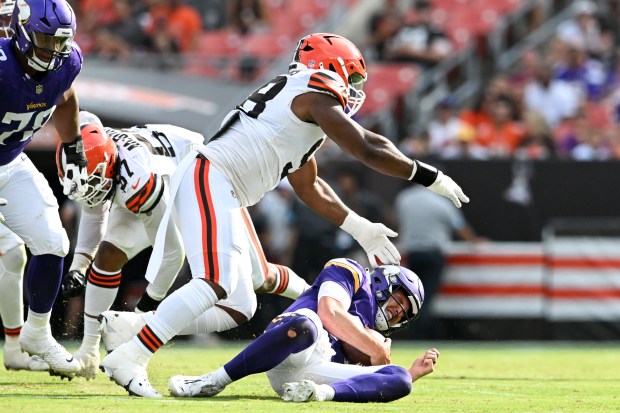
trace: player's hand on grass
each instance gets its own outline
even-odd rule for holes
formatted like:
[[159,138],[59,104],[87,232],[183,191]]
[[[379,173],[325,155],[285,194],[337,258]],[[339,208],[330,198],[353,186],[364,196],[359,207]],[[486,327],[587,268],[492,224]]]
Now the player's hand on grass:
[[413,382],[422,377],[433,372],[440,354],[439,351],[434,348],[431,348],[425,352],[422,356],[416,359],[409,370]]

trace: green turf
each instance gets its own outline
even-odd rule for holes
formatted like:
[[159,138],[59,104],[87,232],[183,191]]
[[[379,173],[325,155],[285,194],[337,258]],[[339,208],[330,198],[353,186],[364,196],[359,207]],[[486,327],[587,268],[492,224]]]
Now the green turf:
[[[132,412],[149,413],[160,412],[181,413],[234,412],[270,413],[294,411],[350,412],[507,412],[620,412],[620,345],[582,344],[474,344],[445,342],[435,344],[442,354],[436,372],[417,382],[411,395],[398,401],[381,405],[372,404],[324,403],[291,404],[280,401],[270,387],[264,374],[256,375],[232,384],[221,394],[211,399],[177,399],[169,397],[157,400],[147,400],[131,397],[101,374],[94,380],[75,379],[70,382],[49,376],[45,373],[33,373],[0,371],[0,412]],[[150,378],[155,388],[167,395],[166,384],[168,377],[175,374],[200,374],[218,367],[241,348],[239,344],[227,344],[227,347],[201,348],[173,343],[159,352],[152,360],[149,369]],[[427,347],[423,343],[396,343],[393,352],[394,362],[408,367],[412,359]]]

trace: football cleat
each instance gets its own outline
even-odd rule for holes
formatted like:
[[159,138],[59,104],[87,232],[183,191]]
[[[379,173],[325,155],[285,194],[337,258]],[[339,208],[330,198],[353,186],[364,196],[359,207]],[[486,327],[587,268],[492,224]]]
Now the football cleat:
[[4,365],[7,370],[17,370],[40,371],[49,371],[49,365],[42,359],[38,356],[30,356],[26,353],[22,351],[17,342],[15,346],[5,344],[4,351]]
[[130,395],[135,396],[149,398],[159,398],[163,396],[155,390],[154,390],[147,376],[146,367],[148,363],[148,358],[136,352],[132,352],[127,343],[118,347],[114,352],[107,355],[101,362],[100,369],[114,382],[127,390]]
[[325,387],[330,387],[327,385],[319,385],[312,381],[308,380],[304,380],[297,382],[287,383],[283,385],[283,390],[282,399],[285,401],[297,402],[318,401],[326,401],[327,393]]
[[168,384],[171,395],[177,397],[211,397],[216,395],[223,391],[226,386],[219,384],[212,373],[208,373],[201,376],[174,376],[169,379]]
[[87,378],[87,380],[95,378],[99,368],[100,358],[99,349],[84,349],[80,348],[74,355],[74,358],[79,362],[81,367],[75,376]]
[[97,316],[100,323],[100,332],[106,352],[109,353],[121,345],[127,342],[136,335],[145,324],[144,314],[140,314],[131,312],[106,311]]
[[61,345],[52,337],[50,325],[42,328],[32,327],[27,321],[22,328],[19,338],[19,343],[23,351],[33,356],[39,356],[42,360],[48,364],[51,373],[63,377],[72,378],[80,369],[80,363]]

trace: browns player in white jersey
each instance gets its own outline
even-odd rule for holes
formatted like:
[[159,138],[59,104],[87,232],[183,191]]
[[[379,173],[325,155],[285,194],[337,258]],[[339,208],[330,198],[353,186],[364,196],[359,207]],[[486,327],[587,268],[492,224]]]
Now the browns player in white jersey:
[[[65,296],[79,295],[86,283],[84,322],[84,337],[81,347],[73,356],[81,363],[82,369],[76,375],[88,378],[95,377],[99,364],[99,315],[110,308],[116,297],[122,276],[122,268],[128,261],[153,243],[167,204],[169,179],[182,158],[204,141],[203,135],[173,125],[147,125],[118,130],[104,127],[96,116],[87,112],[80,112],[80,121],[86,156],[89,161],[87,191],[85,196],[75,198],[82,208],[77,244],[70,270],[63,280],[62,289]],[[249,251],[254,262],[253,285],[256,290],[276,293],[295,298],[307,288],[306,282],[288,268],[267,263],[248,214],[243,210],[253,248]],[[166,253],[158,273],[137,306],[137,312],[153,311],[166,294],[181,268],[184,260],[184,248],[173,221],[167,221]],[[204,326],[202,332],[227,330],[250,318],[256,309],[250,302],[232,309],[217,309],[221,322],[217,325]],[[56,154],[60,178],[64,174],[64,160],[59,149]]]
[[[400,255],[388,237],[398,235],[383,225],[370,222],[351,211],[325,182],[317,176],[317,164],[313,155],[325,139],[325,135],[367,166],[385,174],[417,182],[450,199],[459,207],[469,200],[455,182],[432,166],[407,158],[386,138],[365,129],[349,118],[360,108],[365,96],[362,89],[367,76],[364,59],[355,45],[339,35],[320,33],[306,36],[299,41],[288,74],[281,75],[261,86],[228,115],[220,129],[208,143],[180,164],[171,183],[170,200],[185,247],[193,278],[190,282],[163,300],[157,311],[133,339],[117,348],[101,361],[102,368],[109,377],[133,394],[145,397],[161,397],[151,386],[146,373],[147,364],[154,352],[205,311],[224,302],[240,303],[256,300],[249,287],[251,269],[247,254],[248,245],[243,236],[243,208],[254,204],[286,175],[299,198],[318,214],[352,235],[366,251],[372,264],[383,263],[399,264]],[[170,207],[162,222],[147,271],[147,279],[158,271],[164,251],[165,223],[172,212]]]

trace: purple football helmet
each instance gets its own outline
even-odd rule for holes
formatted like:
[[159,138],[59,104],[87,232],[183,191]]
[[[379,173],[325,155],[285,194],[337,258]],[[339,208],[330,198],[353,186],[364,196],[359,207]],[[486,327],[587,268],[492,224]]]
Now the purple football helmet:
[[[407,326],[407,324],[417,319],[424,300],[424,289],[421,281],[417,275],[405,267],[393,265],[382,265],[373,270],[370,275],[371,288],[378,308],[375,320],[375,329],[384,335],[388,335],[395,331]],[[385,310],[389,299],[397,289],[403,291],[410,302],[410,307],[401,321],[391,326]]]
[[76,32],[76,19],[75,14],[69,4],[64,0],[19,0],[13,12],[10,28],[14,31],[13,38],[18,50],[26,56],[29,67],[39,71],[46,71],[57,70],[71,53],[73,40]]

